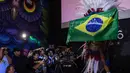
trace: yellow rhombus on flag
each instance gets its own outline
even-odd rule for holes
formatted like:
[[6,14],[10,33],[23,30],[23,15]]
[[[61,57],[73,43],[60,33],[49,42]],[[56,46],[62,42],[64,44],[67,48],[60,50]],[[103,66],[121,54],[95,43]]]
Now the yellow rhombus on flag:
[[[87,20],[74,28],[89,35],[94,36],[105,29],[112,22],[113,19],[112,17],[106,17],[101,15],[95,14],[90,16]],[[100,26],[97,27],[97,29],[95,29],[96,26],[94,27],[95,24]],[[91,29],[93,29],[94,28],[95,30],[93,31]],[[97,21],[99,21],[98,23]],[[92,24],[92,27],[91,27]],[[89,26],[89,27],[86,26]],[[90,27],[90,28],[89,28]],[[88,29],[87,28],[88,28]]]

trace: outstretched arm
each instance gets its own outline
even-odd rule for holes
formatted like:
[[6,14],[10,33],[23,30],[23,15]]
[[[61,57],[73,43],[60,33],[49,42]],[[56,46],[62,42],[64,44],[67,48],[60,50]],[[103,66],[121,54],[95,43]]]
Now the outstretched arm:
[[45,63],[43,61],[39,61],[36,65],[33,66],[33,70],[34,68],[35,70],[41,66],[41,65]]
[[4,49],[0,48],[0,62],[2,60],[3,56],[3,50]]
[[12,64],[12,59],[9,57],[11,56],[5,55],[7,59],[9,64]]

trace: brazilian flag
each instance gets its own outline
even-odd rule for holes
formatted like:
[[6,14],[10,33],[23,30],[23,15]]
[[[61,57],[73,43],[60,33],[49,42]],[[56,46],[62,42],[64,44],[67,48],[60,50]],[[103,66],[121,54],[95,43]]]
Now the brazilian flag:
[[112,9],[105,12],[102,12],[95,14],[82,18],[76,20],[70,21],[69,25],[69,29],[67,39],[67,43],[70,42],[75,42],[90,41],[102,41],[109,40],[113,40],[117,39],[118,29],[118,10],[115,8]]

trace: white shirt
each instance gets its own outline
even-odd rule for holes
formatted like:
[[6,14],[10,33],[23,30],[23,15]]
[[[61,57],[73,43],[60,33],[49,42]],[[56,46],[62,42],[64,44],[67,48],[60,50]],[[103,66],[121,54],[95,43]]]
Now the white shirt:
[[0,73],[6,73],[6,69],[9,65],[8,61],[6,56],[5,55],[0,63]]

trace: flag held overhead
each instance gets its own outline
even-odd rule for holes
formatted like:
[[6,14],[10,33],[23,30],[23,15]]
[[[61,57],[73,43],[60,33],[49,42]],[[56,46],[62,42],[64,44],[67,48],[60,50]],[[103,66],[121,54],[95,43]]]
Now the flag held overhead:
[[67,44],[69,42],[75,42],[73,41],[77,42],[92,41],[99,41],[110,40],[117,39],[118,29],[118,10],[115,8],[112,9],[105,12],[101,12],[96,14],[93,14],[93,15],[78,19],[70,22],[68,34],[67,40]]

